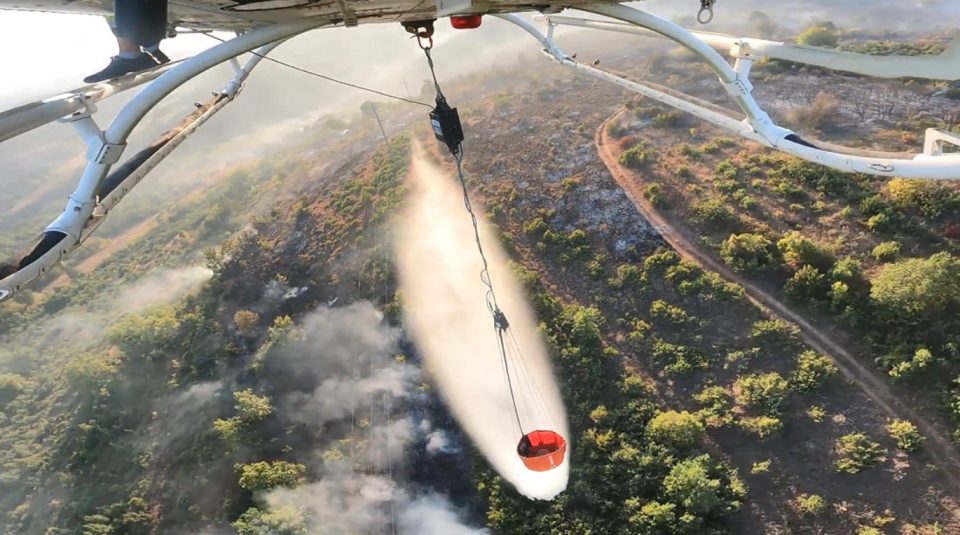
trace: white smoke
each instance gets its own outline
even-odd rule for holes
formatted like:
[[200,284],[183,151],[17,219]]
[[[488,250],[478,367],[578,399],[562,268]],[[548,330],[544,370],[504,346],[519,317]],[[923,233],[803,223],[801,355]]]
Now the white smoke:
[[[422,380],[420,369],[410,362],[393,359],[401,334],[383,322],[383,316],[371,303],[361,302],[338,308],[323,308],[309,315],[301,324],[306,338],[281,350],[274,365],[282,372],[274,381],[290,381],[290,390],[277,401],[284,417],[321,432],[312,457],[320,459],[325,451],[338,448],[343,455],[339,460],[325,459],[317,469],[322,475],[317,479],[294,489],[277,489],[261,497],[267,508],[294,506],[305,513],[310,533],[383,533],[395,529],[402,533],[482,533],[462,524],[454,507],[442,496],[410,486],[399,474],[410,445],[417,441],[428,441],[427,434],[435,430],[428,419],[410,417],[409,412],[428,400],[417,388]],[[427,525],[408,514],[414,509]],[[404,405],[405,416],[392,409]]]
[[[407,204],[395,225],[400,288],[404,306],[404,317],[423,356],[427,369],[435,379],[441,394],[466,432],[497,471],[527,497],[549,500],[566,488],[569,472],[569,459],[556,469],[546,472],[532,472],[525,467],[515,451],[520,438],[504,376],[490,314],[485,305],[486,290],[478,278],[482,265],[477,252],[469,216],[463,211],[462,194],[457,184],[417,155],[413,160]],[[551,370],[546,347],[537,329],[537,323],[494,235],[485,225],[481,230],[481,238],[490,263],[490,273],[500,305],[510,320],[513,332],[523,353],[524,376],[515,389],[524,429],[552,429],[569,439],[565,410]],[[533,410],[527,407],[540,407],[540,413]]]

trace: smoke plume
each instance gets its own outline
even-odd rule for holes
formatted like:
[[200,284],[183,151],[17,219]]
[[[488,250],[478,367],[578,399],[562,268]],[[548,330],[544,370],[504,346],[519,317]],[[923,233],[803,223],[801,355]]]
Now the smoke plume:
[[[273,388],[284,393],[278,397],[278,407],[285,418],[313,432],[312,472],[319,475],[312,481],[293,489],[277,489],[261,497],[264,506],[273,509],[293,507],[306,513],[309,533],[384,533],[392,531],[403,534],[446,533],[463,534],[486,533],[464,525],[453,505],[443,496],[413,484],[404,478],[404,463],[420,448],[428,448],[434,433],[443,432],[424,416],[428,397],[418,389],[423,373],[409,360],[395,359],[401,332],[385,324],[382,314],[367,301],[336,308],[322,308],[307,316],[301,324],[303,336],[270,357],[267,366]],[[448,443],[446,452],[455,447]]]
[[[485,305],[486,290],[478,276],[482,268],[468,214],[463,209],[462,194],[457,184],[419,156],[415,156],[411,170],[407,205],[395,225],[398,234],[395,240],[404,317],[422,354],[427,369],[435,379],[441,394],[464,429],[495,469],[527,497],[550,500],[566,487],[569,471],[569,459],[556,469],[546,472],[532,472],[525,467],[515,451],[521,437],[510,400],[490,314]],[[515,377],[515,392],[524,430],[551,429],[569,438],[565,410],[551,370],[547,352],[532,311],[524,300],[523,291],[508,266],[506,257],[493,234],[484,226],[481,230],[481,238],[490,263],[489,269],[500,306],[509,318],[518,345],[523,353],[522,373]],[[536,413],[531,407],[540,407],[540,413]]]

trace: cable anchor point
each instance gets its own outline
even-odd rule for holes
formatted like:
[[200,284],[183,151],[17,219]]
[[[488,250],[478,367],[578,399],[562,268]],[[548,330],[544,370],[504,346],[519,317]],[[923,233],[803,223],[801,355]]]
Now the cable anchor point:
[[708,24],[714,19],[714,12],[713,7],[716,1],[717,0],[700,0],[700,9],[697,15],[697,21],[701,24]]

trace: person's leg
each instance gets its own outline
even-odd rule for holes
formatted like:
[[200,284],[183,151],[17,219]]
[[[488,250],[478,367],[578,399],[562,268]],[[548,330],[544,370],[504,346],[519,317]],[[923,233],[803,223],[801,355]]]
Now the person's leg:
[[[118,56],[112,59],[109,65],[101,71],[85,78],[84,83],[93,83],[152,68],[168,62],[169,58],[159,50],[159,44],[166,32],[167,16],[167,0],[115,0],[114,15],[114,22],[111,26],[118,43]],[[147,49],[147,53],[141,52],[141,45]]]

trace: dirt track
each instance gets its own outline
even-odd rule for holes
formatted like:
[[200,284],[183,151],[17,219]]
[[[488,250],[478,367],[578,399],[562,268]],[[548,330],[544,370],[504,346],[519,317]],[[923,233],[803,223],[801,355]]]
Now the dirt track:
[[796,324],[800,329],[803,341],[818,352],[828,356],[833,360],[845,377],[854,383],[886,413],[892,417],[912,421],[927,439],[925,449],[935,463],[939,465],[954,488],[960,492],[960,457],[949,439],[932,423],[921,416],[893,393],[883,378],[862,364],[843,347],[814,326],[801,315],[775,297],[739,275],[696,247],[687,230],[676,227],[644,198],[641,188],[644,184],[636,179],[635,174],[620,164],[615,146],[608,138],[606,127],[609,122],[618,118],[625,110],[621,110],[609,118],[596,130],[595,141],[599,156],[615,180],[640,212],[681,256],[715,272],[727,280],[743,287],[749,299],[767,314]]

